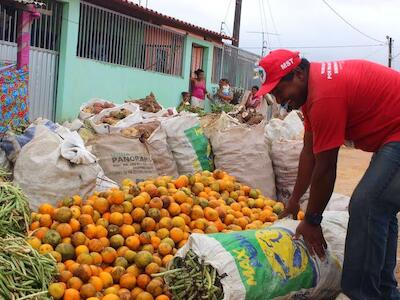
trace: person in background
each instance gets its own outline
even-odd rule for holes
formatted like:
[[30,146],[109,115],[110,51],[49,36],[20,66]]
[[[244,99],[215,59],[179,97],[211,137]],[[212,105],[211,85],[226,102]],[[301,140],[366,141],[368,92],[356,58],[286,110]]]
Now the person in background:
[[198,69],[194,72],[196,76],[196,77],[191,79],[190,89],[191,91],[191,103],[192,107],[198,107],[202,109],[206,108],[205,107],[205,98],[208,93],[206,89],[206,84],[204,76],[204,72],[202,69]]
[[179,112],[184,111],[189,108],[190,108],[191,103],[191,94],[188,92],[182,92],[181,94],[182,98],[181,102],[178,107],[177,110]]
[[228,79],[220,79],[219,84],[219,88],[213,98],[214,103],[217,104],[223,104],[230,103],[233,99],[233,93],[230,88],[230,84]]
[[263,100],[263,97],[255,94],[258,92],[259,88],[258,86],[253,86],[247,100],[245,105],[247,109],[248,108],[254,108],[255,110],[259,109],[261,105],[261,101]]

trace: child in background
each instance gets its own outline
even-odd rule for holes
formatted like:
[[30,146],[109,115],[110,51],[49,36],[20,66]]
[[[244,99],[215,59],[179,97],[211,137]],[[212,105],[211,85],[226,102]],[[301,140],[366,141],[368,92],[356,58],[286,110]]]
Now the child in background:
[[184,111],[189,109],[191,104],[190,102],[191,100],[191,94],[188,92],[182,92],[181,94],[182,98],[181,102],[177,109],[178,112]]

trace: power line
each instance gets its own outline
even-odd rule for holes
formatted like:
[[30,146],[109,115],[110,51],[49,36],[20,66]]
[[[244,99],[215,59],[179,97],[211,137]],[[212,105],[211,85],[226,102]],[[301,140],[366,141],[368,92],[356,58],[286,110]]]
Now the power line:
[[[337,45],[317,46],[284,46],[281,48],[290,49],[321,49],[328,48],[326,49],[335,48],[358,48],[377,47],[381,47],[386,45],[384,44],[371,44],[369,45]],[[243,47],[241,48],[252,49],[259,49],[262,47]],[[276,49],[279,47],[273,47],[272,48]],[[400,54],[400,53],[398,54],[399,56]]]
[[324,4],[328,6],[336,15],[348,25],[356,31],[363,35],[364,36],[372,40],[382,43],[384,43],[384,42],[374,38],[369,35],[364,33],[354,26],[338,13],[326,0],[322,0]]
[[270,48],[271,43],[270,38],[268,34],[268,23],[265,10],[264,1],[265,0],[261,0],[261,7],[264,18],[265,26],[265,30],[267,33],[267,47]]
[[[275,32],[278,32],[275,21],[273,15],[271,6],[269,0],[266,0],[267,2],[268,7],[270,16],[272,21],[273,28]],[[280,36],[278,36],[278,43],[280,47],[281,45],[281,43]]]
[[225,23],[228,16],[230,7],[232,2],[232,0],[229,0],[228,6],[226,12],[224,19],[223,23],[224,22]]

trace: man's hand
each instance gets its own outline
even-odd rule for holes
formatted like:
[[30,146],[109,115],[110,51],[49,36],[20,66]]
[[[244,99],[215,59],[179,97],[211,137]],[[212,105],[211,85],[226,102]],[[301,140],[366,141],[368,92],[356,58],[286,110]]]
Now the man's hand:
[[318,255],[322,259],[325,255],[325,249],[328,248],[322,232],[322,229],[320,225],[316,226],[308,224],[304,219],[298,226],[296,230],[295,239],[298,239],[302,235],[308,249],[312,255]]
[[297,220],[297,216],[300,209],[299,201],[292,198],[290,198],[288,202],[288,204],[284,210],[279,216],[279,220],[280,219],[287,217],[288,215],[292,215],[293,219]]

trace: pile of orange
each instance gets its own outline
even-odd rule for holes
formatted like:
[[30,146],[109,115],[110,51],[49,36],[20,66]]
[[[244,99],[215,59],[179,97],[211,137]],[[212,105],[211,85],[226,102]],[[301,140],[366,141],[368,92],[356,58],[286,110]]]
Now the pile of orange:
[[96,300],[169,300],[170,295],[162,279],[151,275],[162,272],[177,250],[186,243],[191,233],[211,233],[260,228],[277,220],[277,216],[283,209],[283,204],[263,196],[260,191],[237,183],[233,177],[222,171],[217,170],[213,172],[204,172],[189,176],[181,176],[175,180],[166,176],[136,184],[129,180],[124,180],[120,189],[113,189],[106,192],[96,193],[84,200],[77,196],[60,201],[56,208],[48,204],[43,204],[37,213],[32,213],[31,234],[28,242],[40,252],[52,254],[58,263],[59,274],[58,281],[49,287],[49,293],[54,299],[77,300],[83,299]]

